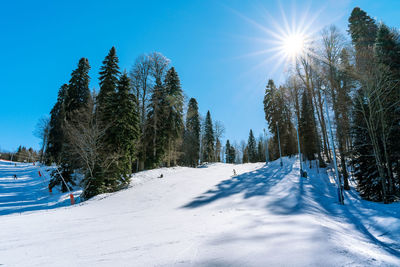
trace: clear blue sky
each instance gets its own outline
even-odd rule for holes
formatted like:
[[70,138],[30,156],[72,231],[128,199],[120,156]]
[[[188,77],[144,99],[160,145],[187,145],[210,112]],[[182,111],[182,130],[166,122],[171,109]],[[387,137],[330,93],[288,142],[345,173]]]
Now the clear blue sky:
[[105,1],[101,0],[91,1],[2,1],[0,9],[1,40],[0,45],[1,56],[0,75],[0,150],[15,150],[19,144],[39,149],[39,141],[32,133],[39,118],[48,114],[55,102],[59,87],[68,80],[80,57],[87,57],[91,65],[91,88],[98,88],[98,72],[102,60],[112,46],[116,46],[121,68],[129,70],[138,55],[156,50],[170,58],[180,76],[183,89],[188,97],[195,97],[198,101],[200,110],[203,115],[210,109],[213,120],[222,120],[226,128],[225,138],[238,141],[247,139],[250,127],[258,137],[266,125],[262,105],[265,84],[270,77],[279,82],[283,80],[284,67],[278,64],[272,52],[260,54],[256,52],[270,48],[273,37],[261,29],[257,24],[273,31],[284,22],[281,10],[285,13],[289,21],[297,24],[303,16],[306,23],[316,17],[312,24],[314,31],[330,24],[337,24],[344,32],[351,9],[358,5],[372,16],[384,21],[389,25],[399,27],[400,1],[350,1],[346,0],[310,1],[244,1],[240,0],[166,1]]

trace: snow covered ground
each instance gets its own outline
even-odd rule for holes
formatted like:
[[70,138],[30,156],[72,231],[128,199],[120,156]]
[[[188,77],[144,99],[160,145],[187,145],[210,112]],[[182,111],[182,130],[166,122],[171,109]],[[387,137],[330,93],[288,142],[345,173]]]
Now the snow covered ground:
[[[235,165],[227,164],[212,164],[204,168],[193,169],[180,167],[147,171],[136,174],[132,177],[131,187],[117,193],[98,196],[88,201],[69,207],[67,196],[56,192],[51,198],[37,175],[37,166],[21,165],[17,168],[0,161],[0,266],[217,266],[400,266],[400,203],[386,205],[362,201],[354,190],[345,193],[345,207],[337,204],[336,186],[326,174],[308,170],[309,178],[299,178],[299,160],[285,158],[283,168],[278,162]],[[18,180],[14,182],[12,175],[18,171]],[[55,209],[47,209],[58,205],[65,206]],[[239,174],[231,178],[234,169]],[[164,178],[157,178],[162,173]]]

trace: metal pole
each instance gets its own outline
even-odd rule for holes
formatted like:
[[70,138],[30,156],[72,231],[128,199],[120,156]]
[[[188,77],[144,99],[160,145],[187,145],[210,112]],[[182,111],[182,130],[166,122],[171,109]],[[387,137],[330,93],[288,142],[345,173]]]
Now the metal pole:
[[279,132],[278,121],[276,124],[277,129],[278,141],[279,148],[280,158],[280,165],[283,166],[282,157],[281,148],[280,141]]
[[333,132],[331,126],[329,114],[328,109],[326,93],[325,91],[325,106],[327,118],[328,125],[330,132],[330,137],[332,145],[331,149],[333,154],[334,165],[335,169],[335,173],[337,177],[338,185],[339,203],[343,205],[344,203],[342,188],[341,184],[341,178],[339,174],[336,159],[335,146],[333,138]]

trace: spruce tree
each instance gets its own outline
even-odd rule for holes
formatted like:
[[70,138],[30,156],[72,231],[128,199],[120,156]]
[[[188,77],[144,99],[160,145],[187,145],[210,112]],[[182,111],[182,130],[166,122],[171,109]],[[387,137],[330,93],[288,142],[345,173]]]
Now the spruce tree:
[[[276,88],[273,80],[269,80],[265,91],[264,102],[263,100],[264,106],[265,118],[268,123],[269,127],[269,131],[274,135],[274,140],[278,141],[277,126],[278,125],[280,137],[282,152],[283,156],[289,155],[293,155],[296,151],[296,145],[295,137],[294,128],[293,124],[291,120],[291,111],[289,106],[289,102],[285,95],[285,88],[283,87]],[[277,158],[278,154],[273,157]]]
[[114,112],[111,107],[113,99],[115,98],[116,89],[120,73],[118,63],[119,61],[117,56],[115,47],[112,47],[108,54],[102,62],[103,64],[100,69],[99,76],[100,86],[100,90],[98,95],[96,99],[97,105],[96,107],[99,118],[104,126],[105,126],[111,123],[110,118],[112,112]]
[[65,106],[66,120],[70,122],[73,117],[75,112],[79,112],[80,109],[85,108],[88,102],[90,97],[89,82],[90,81],[89,74],[90,66],[88,60],[85,58],[81,58],[78,64],[77,69],[72,72],[70,81],[69,82],[68,89],[67,93],[65,97]]
[[64,105],[65,103],[65,98],[69,85],[65,84],[59,89],[57,101],[53,107],[50,113],[51,117],[50,116],[49,135],[46,149],[45,160],[46,164],[50,164],[53,162],[59,164],[61,160],[61,154],[64,140],[63,125],[65,117]]
[[235,149],[232,145],[231,147],[230,143],[228,139],[225,146],[225,155],[226,163],[234,163],[235,161]]
[[186,116],[186,127],[185,127],[183,148],[184,152],[184,157],[185,157],[184,161],[188,166],[196,167],[199,161],[200,147],[200,118],[198,110],[198,104],[196,99],[192,98],[189,101],[188,108]]
[[[364,199],[375,201],[382,201],[382,189],[379,175],[376,168],[376,163],[374,157],[370,155],[373,150],[366,126],[366,121],[362,112],[363,109],[367,109],[366,104],[363,104],[359,101],[355,101],[353,115],[353,120],[352,124],[357,127],[352,127],[353,143],[353,157],[354,175],[357,182],[357,190]],[[357,93],[360,94],[361,90]],[[360,106],[364,105],[364,107]]]
[[113,148],[118,151],[120,157],[117,163],[117,167],[115,180],[109,181],[115,191],[120,186],[127,185],[129,181],[128,177],[132,172],[132,166],[136,156],[135,146],[139,135],[139,117],[136,102],[136,96],[130,92],[130,80],[125,72],[123,73],[120,78],[117,85],[117,90],[112,105],[114,107],[115,111],[112,118],[113,122],[110,128],[110,132],[112,136],[112,140]]
[[145,140],[147,145],[147,149],[146,168],[152,168],[160,165],[165,155],[167,149],[168,139],[168,132],[166,126],[168,112],[168,103],[167,96],[165,88],[160,79],[157,78],[150,101],[147,117],[146,133]]
[[176,166],[176,156],[173,156],[177,149],[177,141],[181,138],[183,131],[184,126],[183,119],[183,103],[184,99],[179,77],[173,66],[168,71],[166,75],[164,85],[167,96],[167,111],[168,117],[166,121],[166,127],[168,142],[167,166],[171,165],[172,156],[175,164]]
[[250,129],[247,148],[248,154],[248,156],[249,162],[253,162],[251,163],[257,162],[258,158],[257,157],[257,152],[256,141],[253,134],[252,130]]
[[[76,69],[72,72],[65,96],[64,103],[65,121],[63,122],[73,124],[77,115],[81,112],[86,112],[88,101],[89,103],[91,97],[89,87],[89,74],[90,66],[88,60],[85,58],[81,58]],[[72,185],[76,185],[72,177],[73,170],[80,167],[82,163],[78,161],[73,156],[70,151],[70,140],[66,139],[63,143],[61,158],[60,163],[61,161],[60,171],[66,183]],[[53,171],[52,178],[50,182],[50,187],[60,184],[62,185],[62,191],[66,193],[67,189],[57,171]]]
[[302,139],[302,144],[304,148],[302,152],[306,158],[306,159],[311,160],[315,160],[315,153],[317,153],[317,144],[315,143],[314,122],[315,122],[314,117],[311,106],[310,99],[307,93],[307,90],[304,90],[302,97],[301,112],[300,116],[299,129]]
[[230,146],[229,154],[227,155],[229,155],[229,159],[230,163],[235,163],[236,153],[235,147],[234,146]]
[[206,117],[204,129],[203,150],[203,162],[214,162],[214,142],[215,140],[214,135],[213,124],[211,118],[210,111],[208,111]]

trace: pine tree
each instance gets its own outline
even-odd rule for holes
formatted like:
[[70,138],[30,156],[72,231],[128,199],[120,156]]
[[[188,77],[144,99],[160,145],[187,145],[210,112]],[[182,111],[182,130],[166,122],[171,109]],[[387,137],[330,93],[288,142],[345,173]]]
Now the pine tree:
[[230,146],[229,154],[227,155],[229,155],[229,159],[230,163],[235,163],[236,153],[235,147],[234,146]]
[[[91,97],[89,87],[89,81],[90,79],[88,74],[90,67],[88,60],[85,58],[81,58],[76,69],[72,72],[64,101],[65,123],[73,123],[76,116],[81,112],[86,111],[88,102],[89,102]],[[62,174],[65,182],[75,186],[72,176],[73,170],[80,167],[81,163],[74,158],[70,151],[69,139],[65,139],[63,143],[61,158],[61,162],[60,171]],[[58,172],[53,172],[52,179],[50,182],[50,187],[60,184],[62,184],[62,191],[66,193],[67,189],[66,186],[61,181]]]
[[243,152],[242,164],[243,163],[248,163],[249,161],[248,147],[246,146]]
[[152,168],[161,164],[167,149],[168,139],[168,133],[166,127],[168,102],[166,93],[165,88],[160,79],[157,79],[153,91],[150,101],[146,129],[146,134],[145,139],[147,146],[148,155],[146,159],[146,168]]
[[77,69],[72,72],[70,81],[69,82],[68,89],[67,93],[65,97],[65,106],[66,120],[69,121],[73,118],[75,112],[79,112],[80,109],[85,108],[88,102],[90,97],[89,82],[90,81],[89,74],[90,66],[88,60],[85,58],[81,58],[78,64]]
[[377,31],[377,27],[374,19],[367,15],[367,13],[356,6],[353,10],[349,19],[349,32],[351,36],[353,45],[355,46],[356,52],[356,62],[357,68],[362,70],[368,63],[370,56],[372,53],[373,46],[375,43]]
[[198,110],[198,104],[196,99],[192,98],[189,101],[188,108],[186,116],[186,127],[185,127],[183,148],[184,152],[184,157],[185,157],[184,161],[188,166],[196,167],[199,161],[200,147],[200,118]]
[[171,166],[171,160],[174,159],[174,165],[176,165],[176,161],[177,157],[173,155],[177,149],[177,141],[181,138],[184,126],[183,119],[183,103],[184,99],[179,77],[173,66],[168,71],[166,75],[164,84],[167,96],[167,111],[168,117],[166,121],[166,129],[168,137],[168,144],[167,166]]
[[304,148],[303,155],[309,160],[315,160],[315,153],[317,153],[317,146],[315,142],[314,123],[315,122],[314,117],[309,99],[310,99],[307,93],[307,90],[304,90],[302,97],[301,112],[300,116],[299,129],[302,139],[302,144]]
[[[362,113],[362,109],[367,109],[366,104],[362,104],[361,101],[355,101],[353,115],[353,125],[357,126],[352,128],[353,140],[353,157],[354,175],[357,182],[357,189],[361,196],[367,200],[378,201],[382,200],[382,189],[378,172],[376,167],[376,163],[374,157],[370,156],[371,152],[373,149],[368,133],[365,119]],[[363,107],[360,105],[366,105]]]
[[215,142],[214,135],[213,124],[211,118],[210,111],[208,111],[206,117],[204,129],[203,151],[203,162],[214,162],[214,140]]
[[[396,178],[396,168],[392,164],[396,159],[396,152],[391,149],[398,147],[398,128],[394,130],[398,125],[400,112],[397,107],[399,107],[399,93],[396,74],[396,62],[400,61],[396,54],[396,40],[386,26],[380,25],[379,30],[373,19],[360,9],[355,9],[349,19],[349,29],[356,52],[356,64],[355,73],[358,80],[359,87],[355,96],[355,114],[362,119],[353,119],[353,129],[364,129],[366,136],[356,131],[354,135],[354,152],[355,156],[353,161],[356,171],[356,176],[360,183],[359,190],[366,198],[374,200],[383,200],[386,204],[393,200],[392,194],[396,194],[396,183],[399,184]],[[370,162],[371,151],[364,150],[360,144],[365,147],[372,148],[372,158],[374,162]]]
[[389,109],[385,117],[387,126],[388,124],[390,129],[388,135],[387,140],[383,140],[384,149],[385,153],[384,157],[387,164],[387,171],[389,178],[396,185],[389,186],[395,195],[398,193],[397,187],[400,187],[400,106],[400,83],[397,81],[400,81],[400,38],[398,33],[393,30],[391,30],[383,23],[379,25],[374,52],[376,58],[379,63],[388,67],[391,73],[391,79],[398,82],[387,97],[387,101],[386,105]]
[[257,150],[257,159],[258,157],[257,161],[260,162],[264,162],[266,161],[265,150],[263,139],[259,138],[261,139],[258,141]]
[[63,123],[65,118],[65,113],[64,109],[65,97],[68,90],[68,86],[69,85],[65,84],[59,89],[57,101],[53,107],[51,111],[49,135],[46,149],[45,160],[46,164],[50,164],[53,162],[59,164],[61,160],[61,155],[64,139],[63,127]]
[[253,162],[251,163],[257,162],[258,158],[257,157],[257,152],[256,141],[253,134],[252,130],[250,129],[247,148],[249,162]]
[[116,177],[109,182],[114,191],[119,188],[118,187],[127,185],[129,181],[128,177],[132,172],[132,166],[136,156],[136,151],[135,147],[139,134],[139,117],[136,102],[136,96],[130,93],[130,81],[126,73],[123,73],[120,78],[117,85],[117,91],[114,99],[112,102],[115,112],[112,117],[113,121],[110,131],[112,135],[112,140],[113,148],[119,152],[120,158],[117,163]]
[[102,62],[103,64],[100,69],[101,71],[99,72],[100,90],[98,95],[96,99],[97,104],[96,108],[99,115],[99,119],[101,120],[103,125],[111,124],[109,116],[115,111],[111,109],[112,102],[115,97],[116,89],[119,75],[120,75],[118,63],[119,61],[117,56],[115,47],[112,47],[108,54]]
[[[285,88],[280,86],[278,90],[273,81],[269,79],[266,89],[263,104],[264,102],[264,107],[265,117],[267,121],[269,126],[269,130],[274,136],[274,140],[278,141],[278,132],[277,125],[278,125],[283,157],[284,156],[289,155],[293,155],[296,151],[296,145],[295,137],[294,128],[293,124],[291,120],[291,113],[288,100],[285,95]],[[279,154],[272,157],[277,158]]]
[[231,147],[229,140],[227,140],[225,147],[225,155],[226,163],[234,163],[235,161],[235,155],[236,157],[235,149],[232,145]]

